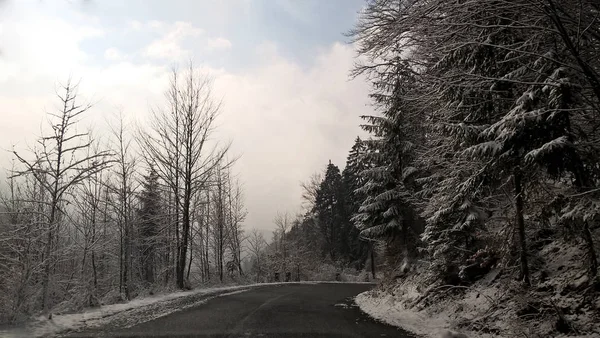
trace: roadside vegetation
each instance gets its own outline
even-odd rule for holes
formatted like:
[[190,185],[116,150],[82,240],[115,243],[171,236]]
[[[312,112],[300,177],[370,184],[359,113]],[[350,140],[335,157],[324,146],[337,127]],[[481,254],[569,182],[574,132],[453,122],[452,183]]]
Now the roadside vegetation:
[[370,133],[363,159],[362,184],[356,191],[365,194],[354,220],[362,236],[384,243],[389,265],[380,292],[373,297],[393,297],[397,308],[410,309],[425,316],[445,318],[457,329],[502,336],[545,337],[557,335],[598,334],[600,280],[598,276],[599,194],[600,59],[599,8],[595,1],[434,1],[370,0],[350,34],[359,49],[355,74],[367,75],[372,81],[372,99],[377,113],[366,117],[363,128]]
[[[455,0],[368,0],[349,36],[357,51],[356,65],[350,77],[370,80],[372,106],[366,108],[361,127],[367,136],[357,137],[344,163],[323,163],[322,169],[302,183],[302,203],[297,210],[281,210],[274,216],[272,237],[257,229],[245,228],[244,188],[235,171],[236,157],[214,136],[221,105],[212,95],[212,81],[192,65],[181,71],[172,71],[163,101],[148,112],[149,119],[140,124],[127,121],[126,114],[115,114],[107,135],[84,131],[80,121],[94,107],[78,95],[77,85],[70,81],[57,90],[56,109],[48,112],[46,126],[29,151],[12,150],[13,164],[0,195],[0,322],[15,322],[39,313],[46,315],[119,302],[157,293],[218,284],[238,284],[316,280],[351,281],[381,281],[378,289],[357,298],[367,312],[382,320],[432,335],[447,329],[470,332],[475,336],[544,337],[559,335],[582,336],[600,334],[600,282],[598,257],[600,232],[600,6],[596,0]],[[437,330],[425,330],[435,320]]]

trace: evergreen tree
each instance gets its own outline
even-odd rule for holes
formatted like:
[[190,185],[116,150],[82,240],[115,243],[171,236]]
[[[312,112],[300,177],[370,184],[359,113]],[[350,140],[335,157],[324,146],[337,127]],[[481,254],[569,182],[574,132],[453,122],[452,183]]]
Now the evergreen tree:
[[[421,46],[421,53],[435,57],[422,75],[429,85],[426,97],[430,100],[427,106],[431,111],[427,120],[429,137],[426,152],[419,162],[420,166],[429,170],[429,177],[424,179],[424,193],[429,201],[424,214],[428,222],[423,238],[427,242],[429,251],[439,265],[445,267],[464,260],[468,256],[474,254],[473,243],[478,240],[476,234],[484,228],[490,201],[495,197],[494,171],[501,168],[478,156],[465,156],[464,149],[476,144],[486,145],[480,135],[481,131],[498,119],[511,107],[512,83],[492,80],[502,78],[512,67],[516,60],[498,63],[497,60],[506,58],[509,51],[491,45],[509,45],[519,38],[507,32],[498,31],[491,25],[498,24],[495,18],[486,18],[485,13],[489,8],[481,10],[475,7],[484,4],[465,4],[474,14],[473,20],[480,20],[483,24],[492,28],[479,29],[470,26],[464,30],[472,43],[464,44],[464,36],[440,36]],[[446,24],[455,20],[464,20],[458,17],[458,8],[451,7],[438,10],[443,14],[450,16]],[[440,24],[439,29],[447,33],[452,29],[445,29]],[[442,48],[435,47],[434,43],[442,43]],[[453,85],[456,81],[462,85]]]
[[347,239],[342,237],[342,231],[344,220],[347,216],[344,192],[341,174],[339,168],[330,162],[327,167],[325,175],[317,193],[315,204],[313,212],[315,213],[321,234],[324,240],[324,253],[327,253],[333,261],[343,257],[340,257]]
[[[397,233],[406,211],[420,210],[427,219],[427,227],[423,236],[435,263],[462,262],[478,248],[477,243],[493,218],[513,216],[518,242],[519,257],[522,277],[529,284],[527,257],[525,214],[536,212],[526,202],[542,190],[556,195],[568,186],[577,192],[594,190],[598,175],[598,148],[594,145],[598,128],[593,111],[598,111],[598,59],[590,56],[598,53],[598,29],[581,31],[580,27],[593,25],[592,13],[597,13],[597,5],[584,1],[576,5],[563,1],[534,2],[523,0],[509,2],[481,1],[468,2],[384,0],[376,0],[369,3],[352,35],[359,46],[359,52],[369,64],[357,66],[356,74],[367,73],[373,80],[373,99],[382,116],[369,116],[365,128],[375,138],[368,141],[370,168],[364,171],[367,181],[361,189],[367,196],[355,219],[365,235],[374,234],[389,238]],[[594,202],[570,200],[564,210],[573,210],[572,218],[585,224],[585,219],[594,219],[575,211]],[[420,175],[412,181],[404,173]],[[589,231],[582,225],[584,239]],[[585,239],[591,249],[593,240]]]
[[[440,138],[444,154],[453,154],[450,171],[447,176],[453,178],[443,183],[452,183],[438,190],[445,195],[433,216],[426,237],[436,249],[456,247],[455,238],[464,238],[465,249],[470,246],[477,227],[482,228],[495,190],[508,182],[513,191],[515,221],[522,278],[529,285],[524,215],[526,187],[544,177],[543,168],[554,180],[567,172],[573,175],[575,185],[587,186],[582,161],[574,146],[575,137],[571,129],[570,116],[576,106],[572,90],[579,85],[571,81],[575,75],[561,65],[557,38],[547,33],[534,34],[526,29],[505,29],[509,22],[522,22],[526,19],[522,10],[490,2],[464,3],[460,8],[441,8],[444,16],[439,29],[451,34],[438,41],[432,35],[424,49],[437,60],[425,73],[426,78],[431,76],[431,97],[437,104],[433,127],[445,135]],[[462,28],[441,26],[456,22],[465,23]],[[523,54],[515,56],[515,45]],[[452,84],[457,78],[461,83],[460,87]],[[473,15],[464,17],[465,9]],[[448,222],[447,215],[452,215],[453,221]],[[439,241],[445,238],[453,241]],[[498,14],[490,17],[491,12]]]
[[357,137],[348,155],[346,165],[342,173],[343,180],[346,187],[348,199],[347,204],[352,213],[357,212],[362,196],[357,190],[362,185],[363,181],[361,174],[367,167],[365,160],[366,148],[364,141]]
[[347,159],[346,166],[342,173],[342,177],[344,186],[346,206],[348,218],[344,220],[343,236],[347,238],[347,242],[346,248],[349,259],[356,264],[356,268],[362,268],[367,257],[368,251],[368,243],[360,238],[360,232],[351,219],[358,211],[361,203],[364,197],[358,190],[361,186],[363,182],[361,174],[366,168],[366,164],[364,160],[366,149],[364,142],[358,136],[348,155]]
[[162,205],[159,181],[159,176],[155,169],[151,166],[142,183],[143,189],[139,197],[141,206],[139,210],[139,233],[141,244],[140,243],[142,277],[145,282],[151,284],[155,282],[156,273],[155,268],[157,264],[158,236],[160,230],[162,217]]
[[358,211],[353,219],[362,236],[371,240],[393,240],[401,246],[406,260],[415,253],[418,235],[423,231],[417,214],[411,185],[416,169],[412,166],[415,152],[413,141],[418,137],[418,123],[414,120],[410,104],[404,97],[407,89],[412,87],[413,79],[399,64],[392,87],[387,84],[389,78],[375,84],[380,90],[372,95],[381,111],[381,115],[363,116],[367,123],[361,127],[373,135],[371,139],[364,141],[366,145],[366,152],[364,157],[366,169],[362,170],[359,182],[363,185],[356,192],[364,197]]

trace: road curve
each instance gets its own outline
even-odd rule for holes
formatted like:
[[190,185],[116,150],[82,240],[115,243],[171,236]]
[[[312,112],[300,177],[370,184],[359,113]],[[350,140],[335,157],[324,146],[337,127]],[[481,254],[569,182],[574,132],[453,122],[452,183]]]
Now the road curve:
[[77,333],[69,337],[389,337],[408,338],[413,336],[394,327],[377,322],[369,318],[356,307],[352,299],[358,294],[371,288],[369,284],[339,284],[296,284],[258,287],[245,292],[214,298],[196,307],[181,311],[125,329],[112,330],[108,328],[91,332]]

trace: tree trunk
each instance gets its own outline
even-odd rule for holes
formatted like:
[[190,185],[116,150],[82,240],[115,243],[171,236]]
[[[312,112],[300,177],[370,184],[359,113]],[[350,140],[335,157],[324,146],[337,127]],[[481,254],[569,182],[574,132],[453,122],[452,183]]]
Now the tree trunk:
[[179,255],[179,260],[177,268],[177,284],[180,289],[182,289],[185,287],[184,282],[186,263],[186,259],[188,243],[189,225],[190,221],[189,216],[190,203],[187,192],[184,198],[183,214],[182,223],[182,241],[180,246]]
[[587,222],[584,223],[583,235],[586,245],[588,253],[590,268],[589,266],[590,272],[590,279],[594,279],[597,275],[598,267],[598,263],[596,254],[594,246],[593,238],[591,233]]
[[121,227],[120,232],[121,232],[120,239],[119,258],[119,294],[122,294],[123,290],[123,234],[123,230]]
[[[172,234],[171,230],[171,226],[167,226],[167,233],[166,240],[164,244],[164,248],[165,252],[164,256],[165,272],[165,285],[168,285],[170,277],[170,271],[171,273],[170,267],[171,241]],[[171,194],[169,191],[168,196],[168,201],[169,211],[171,211],[172,201]],[[169,223],[171,220],[171,216],[168,219]]]
[[525,233],[525,229],[523,211],[523,205],[522,176],[519,166],[514,171],[513,175],[515,188],[515,204],[517,233],[519,238],[520,260],[521,276],[520,276],[527,286],[531,285],[527,259],[527,251]]
[[127,226],[125,223],[125,238],[123,244],[124,259],[123,260],[123,271],[122,269],[123,277],[123,286],[125,297],[125,299],[129,300],[129,281],[128,277],[129,271],[128,272],[130,258],[129,241],[129,236],[127,228]]
[[260,259],[258,255],[257,256],[257,264],[256,262],[257,268],[257,278],[256,282],[259,283],[260,281],[261,270]]
[[223,257],[224,239],[223,237],[224,217],[223,198],[222,193],[221,174],[219,171],[218,186],[218,196],[219,200],[218,201],[219,205],[218,216],[219,217],[218,224],[219,228],[218,241],[218,259],[217,265],[218,263],[219,278],[222,283],[223,279]]
[[210,275],[209,252],[209,248],[210,242],[209,244],[210,230],[210,217],[211,213],[210,212],[211,208],[210,195],[210,191],[208,188],[206,191],[206,213],[205,232],[205,236],[203,241],[204,259],[204,263],[203,263],[205,270],[204,274],[207,282],[210,280]]
[[[97,196],[96,202],[94,202],[92,217],[92,240],[91,238],[92,247],[96,242],[96,228],[97,222],[96,224],[97,211],[99,211],[99,205],[95,203],[99,203],[101,193],[101,189],[99,190],[95,189],[95,193]],[[93,247],[91,249],[92,278],[93,276],[93,287],[94,297],[98,296],[97,295],[97,289],[98,285],[97,280],[97,270],[95,258],[95,251]]]
[[238,270],[240,277],[244,275],[243,274],[241,262],[241,246],[239,243],[238,245],[237,260]]
[[190,239],[191,244],[190,245],[189,256],[186,279],[189,281],[191,268],[193,256],[193,236],[191,236]]
[[409,233],[408,229],[408,225],[406,221],[403,220],[402,223],[403,249],[404,263],[406,264],[403,268],[407,271],[402,271],[405,273],[410,269],[411,261],[411,250],[409,250],[410,242],[408,238]]
[[375,270],[374,253],[374,247],[372,242],[370,242],[370,253],[371,267],[371,271],[373,279],[377,278],[376,277]]
[[127,186],[125,182],[126,179],[124,175],[123,178],[124,182],[123,187],[123,194],[122,201],[123,205],[122,212],[124,233],[123,250],[124,254],[123,269],[123,284],[125,299],[129,300],[130,296],[129,291],[130,293],[129,282],[130,282],[129,275],[129,265],[131,260],[130,243],[131,239],[130,238],[129,219],[128,215],[129,209],[127,205]]
[[54,217],[55,211],[54,202],[53,202],[50,219],[47,232],[47,240],[44,257],[44,270],[42,286],[42,291],[43,295],[42,300],[42,310],[47,311],[49,306],[49,302],[48,295],[49,297],[51,260],[50,257],[52,252],[51,247],[53,235],[52,233],[52,229],[55,216]]
[[92,249],[91,258],[93,273],[93,280],[94,290],[97,294],[98,283],[97,270],[95,258],[95,253]]

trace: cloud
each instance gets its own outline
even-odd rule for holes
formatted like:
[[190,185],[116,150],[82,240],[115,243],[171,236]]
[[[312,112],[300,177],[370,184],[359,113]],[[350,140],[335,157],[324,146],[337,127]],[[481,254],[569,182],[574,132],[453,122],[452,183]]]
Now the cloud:
[[119,50],[113,47],[106,49],[104,53],[104,57],[108,60],[115,61],[115,60],[119,60],[123,58],[123,56]]
[[140,31],[142,30],[144,26],[140,21],[136,20],[132,20],[127,23],[127,27],[135,31]]
[[91,56],[80,48],[81,43],[86,40],[105,37],[105,32],[98,25],[76,24],[56,18],[46,16],[38,6],[28,7],[15,6],[8,9],[9,13],[4,13],[3,26],[0,32],[0,41],[2,41],[2,56],[0,60],[0,68],[10,69],[22,79],[33,81],[33,79],[61,72],[65,76],[74,70],[74,65],[85,64]]
[[216,37],[218,38],[209,38],[207,41],[207,50],[211,51],[218,50],[224,50],[229,49],[232,47],[232,43],[228,40],[224,38],[220,37]]
[[190,23],[178,21],[171,25],[169,25],[159,21],[151,21],[146,26],[163,34],[160,38],[155,40],[146,47],[143,53],[145,57],[157,59],[165,59],[173,61],[181,60],[189,55],[188,51],[181,46],[185,38],[199,36],[203,31]]
[[206,32],[188,22],[179,21],[171,24],[161,21],[151,21],[144,23],[135,20],[128,23],[128,27],[133,30],[140,32],[145,31],[160,35],[160,38],[154,40],[142,50],[142,55],[150,59],[174,61],[184,61],[190,58],[191,54],[190,50],[183,46],[186,40],[192,38],[201,38],[196,43],[203,46],[202,50],[209,52],[227,50],[232,48],[232,42],[224,37],[201,37]]
[[259,50],[269,56],[261,66],[240,74],[225,73],[215,78],[215,94],[223,96],[223,108],[221,130],[223,137],[233,139],[233,153],[243,154],[236,165],[245,184],[248,209],[248,225],[256,227],[269,227],[276,210],[296,211],[300,205],[301,190],[299,183],[309,177],[313,172],[323,170],[330,159],[336,164],[343,168],[347,153],[357,135],[362,134],[358,126],[361,121],[359,116],[368,113],[368,85],[364,80],[348,81],[348,74],[353,64],[354,49],[349,45],[334,44],[319,54],[314,65],[307,69],[279,55],[274,44],[265,42]]

